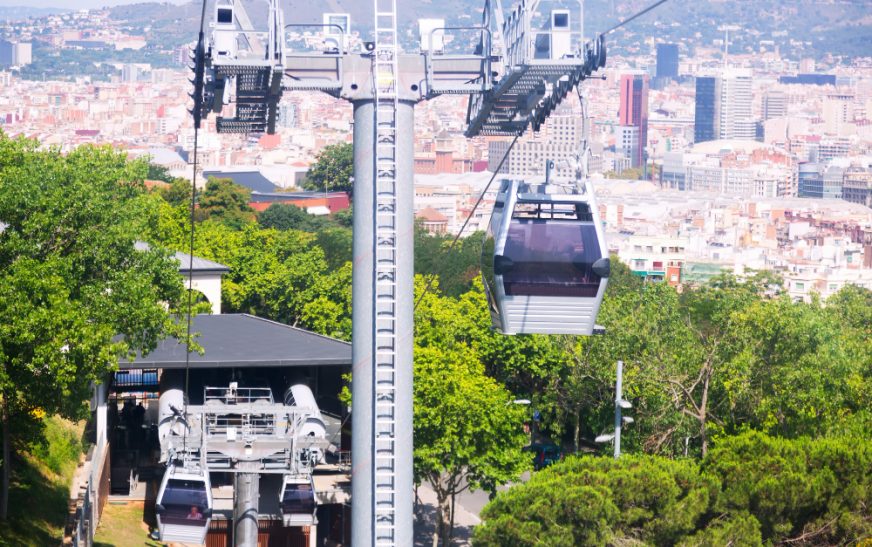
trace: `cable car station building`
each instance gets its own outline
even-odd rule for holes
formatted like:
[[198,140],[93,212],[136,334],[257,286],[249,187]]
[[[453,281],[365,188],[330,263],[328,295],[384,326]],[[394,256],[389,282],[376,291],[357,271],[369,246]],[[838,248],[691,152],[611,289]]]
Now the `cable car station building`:
[[[150,355],[119,363],[119,370],[96,389],[93,403],[95,451],[102,459],[93,466],[102,470],[92,481],[100,510],[107,500],[144,502],[143,520],[160,533],[162,541],[215,546],[235,545],[240,537],[257,537],[257,545],[306,546],[348,544],[350,517],[350,422],[346,408],[339,401],[343,375],[351,370],[351,344],[247,314],[218,314],[193,317],[191,330],[203,353],[192,352],[186,364],[186,346],[175,339],[165,339]],[[229,271],[224,266],[195,257],[193,277]],[[206,289],[213,310],[220,310],[220,290]],[[189,257],[179,252],[180,272],[187,274]]]

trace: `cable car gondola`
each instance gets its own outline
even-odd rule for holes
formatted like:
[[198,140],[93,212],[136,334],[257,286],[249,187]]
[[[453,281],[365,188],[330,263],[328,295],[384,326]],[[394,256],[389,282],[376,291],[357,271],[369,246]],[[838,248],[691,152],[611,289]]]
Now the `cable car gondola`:
[[311,475],[301,476],[285,475],[279,499],[284,526],[310,526],[316,524],[315,514],[316,508],[315,491]]
[[155,509],[160,537],[162,542],[204,543],[211,518],[212,508],[212,498],[211,487],[208,473],[201,468],[185,467],[179,464],[171,463],[165,472],[156,501]]
[[530,184],[517,180],[503,180],[497,196],[482,255],[482,273],[494,327],[506,334],[530,333],[590,335],[601,329],[595,323],[610,271],[608,252],[590,184],[586,182],[584,192],[552,184]]

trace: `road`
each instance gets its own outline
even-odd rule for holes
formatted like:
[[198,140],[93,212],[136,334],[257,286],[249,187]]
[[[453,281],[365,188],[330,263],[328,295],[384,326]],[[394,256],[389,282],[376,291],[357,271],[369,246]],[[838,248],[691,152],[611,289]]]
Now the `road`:
[[[481,490],[473,491],[467,490],[457,497],[455,511],[455,533],[454,546],[469,546],[473,527],[480,523],[479,514],[489,500],[489,494]],[[418,497],[421,502],[416,510],[415,531],[415,547],[425,547],[433,545],[433,535],[436,523],[437,507],[435,492],[425,483],[418,488]],[[519,482],[527,482],[530,478],[530,472],[525,472]],[[508,484],[498,487],[498,491],[505,491],[512,485]]]

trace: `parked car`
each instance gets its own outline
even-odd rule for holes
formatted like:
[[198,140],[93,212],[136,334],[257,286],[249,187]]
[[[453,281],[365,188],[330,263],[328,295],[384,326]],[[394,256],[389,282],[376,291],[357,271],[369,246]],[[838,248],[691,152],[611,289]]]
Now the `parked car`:
[[560,446],[553,443],[547,442],[542,443],[538,442],[526,447],[523,449],[533,453],[533,464],[535,470],[539,470],[559,461],[563,459],[563,452]]

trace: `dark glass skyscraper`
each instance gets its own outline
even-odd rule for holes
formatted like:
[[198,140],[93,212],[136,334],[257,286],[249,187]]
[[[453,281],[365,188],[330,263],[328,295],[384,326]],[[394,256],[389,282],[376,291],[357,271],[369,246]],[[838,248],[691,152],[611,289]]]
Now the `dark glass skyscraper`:
[[15,64],[14,56],[15,44],[11,42],[4,40],[0,40],[0,67],[9,67]]
[[679,68],[679,52],[677,44],[663,43],[665,44],[657,44],[656,53],[656,78],[666,78],[677,79]]
[[718,138],[718,106],[719,98],[718,93],[717,78],[713,77],[696,77],[696,84],[695,112],[694,131],[694,140],[696,143],[714,140]]

